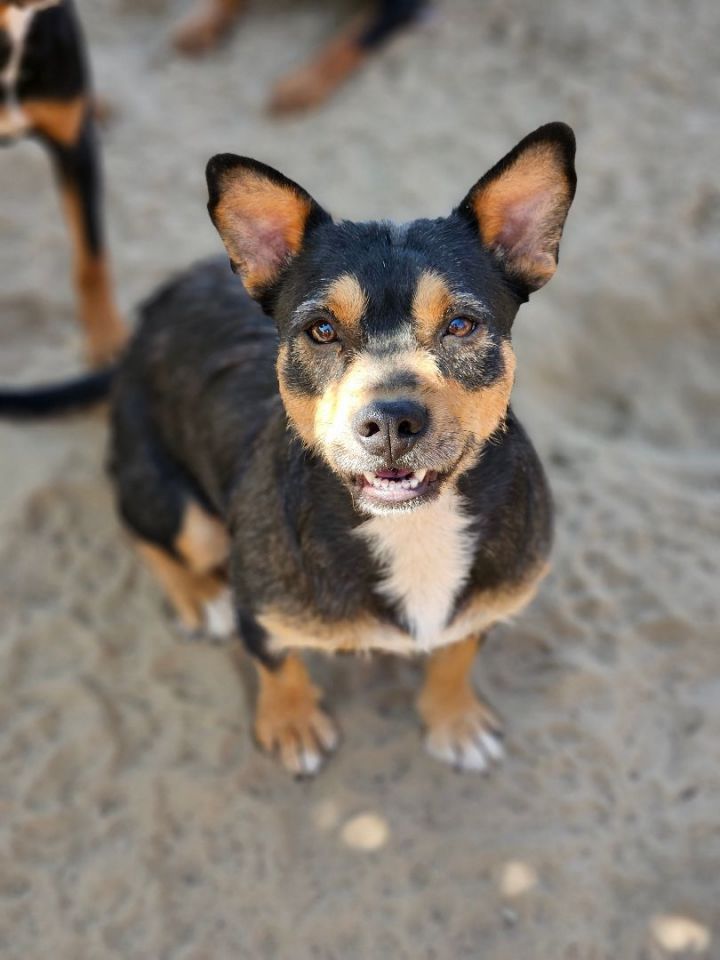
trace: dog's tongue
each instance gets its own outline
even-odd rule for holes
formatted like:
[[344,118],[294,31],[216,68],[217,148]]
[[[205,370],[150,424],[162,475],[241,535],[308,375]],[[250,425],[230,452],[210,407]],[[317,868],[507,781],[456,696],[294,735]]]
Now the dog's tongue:
[[413,472],[412,470],[396,469],[380,470],[376,472],[376,476],[382,479],[397,480],[401,480],[411,476]]

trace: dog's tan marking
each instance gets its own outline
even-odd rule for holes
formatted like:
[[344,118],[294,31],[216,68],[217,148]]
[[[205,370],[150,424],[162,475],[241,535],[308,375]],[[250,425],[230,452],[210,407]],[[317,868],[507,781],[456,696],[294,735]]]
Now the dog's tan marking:
[[368,616],[364,616],[347,620],[329,622],[317,617],[311,612],[295,615],[287,614],[283,611],[267,609],[258,615],[257,620],[269,635],[269,648],[274,653],[292,649],[318,649],[329,653],[346,652],[368,652],[374,649],[385,649],[377,646],[388,632],[392,632],[396,628],[383,626],[376,620]]
[[485,632],[494,624],[505,621],[521,612],[533,598],[547,569],[544,562],[519,582],[488,591],[478,591],[439,633],[421,644],[404,630],[366,615],[356,619],[331,622],[318,618],[311,612],[293,615],[276,609],[267,609],[258,614],[258,621],[268,633],[270,651],[277,652],[288,649],[316,649],[330,653],[339,652],[367,653],[378,651],[408,656],[433,650]]
[[[324,427],[334,421],[336,407],[344,390],[353,389],[357,391],[355,399],[359,405],[362,401],[361,385],[364,378],[366,382],[370,373],[360,371],[358,365],[353,365],[357,382],[355,387],[344,378],[341,383],[329,385],[322,398],[291,391],[286,386],[284,372],[288,356],[288,345],[281,345],[276,365],[280,393],[286,410],[301,437],[308,446],[322,445],[330,440]],[[367,297],[356,276],[346,273],[331,282],[324,293],[323,302],[346,330],[357,328],[367,307]],[[370,365],[371,361],[365,360],[365,366]]]
[[[108,267],[103,257],[97,256],[88,248],[85,211],[75,188],[65,187],[62,192],[63,205],[71,234],[74,256],[74,281],[79,303],[80,320],[85,330],[87,350],[91,364],[100,365],[113,359],[125,343],[128,336],[113,300]],[[87,97],[81,96],[68,100],[29,99],[18,103],[16,85],[25,39],[33,17],[37,11],[54,4],[53,0],[40,1],[24,9],[13,7],[5,11],[4,22],[11,39],[11,55],[0,77],[0,84],[6,88],[6,107],[0,107],[0,134],[16,135],[32,128],[60,146],[71,147],[77,142],[90,107]]]
[[260,745],[269,753],[277,752],[282,765],[295,775],[311,775],[318,771],[324,760],[324,755],[337,745],[338,735],[333,721],[320,707],[321,691],[312,683],[304,663],[295,655],[289,654],[274,671],[256,661],[259,683],[255,722],[255,734]]
[[184,627],[192,632],[202,628],[204,621],[203,613],[206,606],[216,601],[226,586],[225,580],[217,575],[195,573],[157,546],[140,540],[136,540],[136,547],[143,560],[159,582]]
[[314,427],[320,397],[295,392],[288,389],[285,380],[284,371],[288,356],[288,346],[284,344],[279,348],[276,366],[279,390],[285,410],[298,433],[307,446],[313,446],[317,443]]
[[[420,385],[416,395],[429,409],[432,422],[436,424],[438,434],[463,432],[474,437],[480,443],[492,435],[504,420],[514,382],[515,358],[511,345],[507,342],[502,342],[503,373],[494,383],[487,387],[471,390],[452,380],[442,376],[432,353],[422,349],[407,352],[395,358],[390,371],[408,371],[416,376]],[[359,367],[355,378],[357,385],[346,377],[337,392],[342,401],[330,407],[326,416],[339,418],[340,423],[349,422],[348,417],[368,399],[367,386],[376,384],[378,375],[382,376],[382,369],[373,364],[368,367]],[[321,405],[318,409],[318,419],[324,412]]]
[[481,442],[488,439],[503,423],[506,416],[514,381],[516,363],[514,351],[506,340],[500,347],[503,360],[503,372],[493,384],[474,390],[467,389],[455,381],[448,381],[444,383],[442,392],[438,392],[436,416],[447,418],[448,427],[451,428],[453,422],[461,424],[463,429]]
[[425,270],[420,274],[413,298],[411,310],[421,342],[432,342],[443,320],[447,318],[453,302],[452,293],[446,281],[436,272],[432,270]]
[[427,662],[424,685],[418,697],[418,709],[427,727],[437,726],[447,722],[448,717],[467,709],[476,699],[472,686],[471,675],[473,664],[480,645],[478,638],[472,637],[433,652]]
[[214,572],[226,564],[230,549],[230,538],[227,530],[220,520],[210,514],[192,500],[185,510],[181,529],[174,546],[193,572],[201,575]]
[[373,389],[381,383],[390,368],[386,363],[365,355],[357,358],[352,364],[342,380],[329,384],[322,396],[312,396],[296,393],[288,389],[284,379],[284,369],[289,351],[286,346],[281,346],[278,356],[277,368],[280,393],[286,410],[304,442],[310,446],[326,449],[343,436],[350,427],[352,414],[373,398]]
[[430,418],[439,435],[455,436],[474,439],[474,447],[468,455],[477,456],[477,450],[504,422],[514,381],[515,356],[510,343],[501,344],[504,371],[492,385],[472,390],[442,376],[431,352],[421,349],[403,351],[390,360],[362,355],[352,362],[341,380],[330,384],[319,398],[289,391],[284,381],[283,369],[287,359],[287,347],[281,347],[278,359],[278,377],[281,395],[287,412],[305,443],[326,453],[331,462],[338,449],[353,451],[357,447],[351,428],[353,415],[369,402],[384,394],[382,384],[394,375],[406,372],[415,376],[419,385],[413,393],[430,410]]
[[534,286],[541,286],[551,278],[557,267],[557,253],[563,226],[572,197],[571,188],[563,172],[561,146],[549,143],[538,143],[523,151],[508,168],[476,189],[471,200],[483,241],[489,248],[498,248],[510,272],[526,277]]
[[325,300],[328,308],[346,329],[357,328],[367,307],[367,297],[356,276],[346,273],[331,282],[325,295]]
[[340,438],[349,429],[353,414],[372,399],[377,385],[382,383],[383,375],[390,368],[388,363],[363,353],[353,361],[341,381],[330,384],[317,403],[313,430],[315,438],[324,446],[329,446]]
[[183,53],[195,55],[206,52],[216,46],[233,25],[246,4],[246,0],[199,0],[187,16],[178,25],[173,33],[174,46]]
[[367,53],[359,40],[365,28],[363,21],[358,20],[318,51],[309,62],[293,70],[279,80],[274,87],[269,104],[270,111],[274,113],[287,113],[317,106],[324,101],[350,76],[356,71],[365,60]]
[[76,190],[72,187],[64,187],[61,192],[64,212],[73,245],[74,281],[79,304],[79,317],[85,331],[88,356],[91,363],[98,366],[108,362],[115,358],[125,345],[129,334],[121,318],[114,299],[109,265],[104,255],[96,255],[88,247],[83,206]]
[[231,259],[238,266],[245,286],[251,294],[259,292],[272,281],[285,264],[288,258],[298,252],[302,243],[305,228],[311,209],[311,201],[292,188],[276,183],[265,177],[246,169],[221,173],[221,196],[213,211],[213,218]]
[[87,98],[82,96],[67,101],[45,100],[27,100],[22,102],[22,108],[32,127],[56,142],[68,147],[76,142],[89,107]]
[[501,759],[502,749],[498,738],[500,724],[496,716],[477,696],[473,688],[471,676],[473,664],[480,642],[477,637],[472,637],[436,651],[429,657],[424,684],[417,700],[417,707],[427,732],[426,745],[429,752],[436,757],[459,767],[481,771],[486,770],[491,761]]
[[492,385],[472,390],[464,387],[456,381],[442,377],[435,359],[430,352],[420,349],[403,355],[398,367],[415,374],[421,384],[417,394],[430,411],[430,420],[435,424],[438,436],[463,434],[473,437],[478,445],[488,439],[504,421],[514,381],[515,367],[515,355],[509,342],[503,342],[500,349],[503,360],[503,372]]

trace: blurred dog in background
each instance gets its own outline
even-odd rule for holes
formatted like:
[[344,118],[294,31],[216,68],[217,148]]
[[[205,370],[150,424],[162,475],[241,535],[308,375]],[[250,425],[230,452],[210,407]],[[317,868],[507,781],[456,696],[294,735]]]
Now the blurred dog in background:
[[105,246],[101,210],[101,174],[89,73],[83,36],[72,0],[15,0],[0,3],[0,143],[8,143],[22,136],[31,135],[42,141],[50,153],[57,177],[73,245],[74,279],[79,306],[79,317],[85,332],[87,353],[91,364],[98,366],[112,360],[126,341],[126,330],[115,304]]
[[[330,97],[340,85],[356,71],[370,54],[400,29],[413,23],[426,5],[426,0],[373,0],[374,8],[369,16],[359,18],[317,52],[309,62],[280,79],[273,89],[269,103],[270,111],[278,113],[297,111],[317,106]],[[246,5],[246,0],[197,0],[196,6],[175,31],[174,40],[179,50],[190,54],[201,54],[215,47],[235,24]]]

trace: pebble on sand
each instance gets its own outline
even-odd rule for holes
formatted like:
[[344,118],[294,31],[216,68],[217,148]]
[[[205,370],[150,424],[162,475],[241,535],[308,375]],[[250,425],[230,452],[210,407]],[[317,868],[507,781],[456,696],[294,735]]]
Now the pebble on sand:
[[389,830],[386,820],[375,813],[363,813],[349,820],[344,826],[341,833],[341,838],[346,845],[354,849],[364,851],[374,851],[380,849],[387,841],[389,834]]
[[650,927],[652,935],[659,946],[670,953],[690,952],[699,954],[705,952],[709,947],[711,940],[710,931],[703,925],[689,918],[678,915],[658,915],[651,920]]
[[499,884],[501,893],[505,898],[516,898],[528,892],[537,885],[538,879],[537,874],[533,867],[521,861],[508,861],[502,868]]

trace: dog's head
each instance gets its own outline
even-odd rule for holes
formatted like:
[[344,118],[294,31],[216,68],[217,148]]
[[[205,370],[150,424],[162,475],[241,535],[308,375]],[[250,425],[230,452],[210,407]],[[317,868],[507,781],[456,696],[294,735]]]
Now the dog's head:
[[574,137],[567,125],[549,124],[530,134],[472,188],[460,205],[445,219],[416,221],[400,227],[387,223],[337,223],[300,187],[264,164],[231,155],[215,156],[208,165],[209,210],[236,270],[248,291],[276,321],[280,342],[277,366],[280,390],[290,422],[302,439],[344,479],[362,513],[384,513],[415,508],[429,501],[476,461],[486,441],[503,426],[515,373],[510,329],[519,305],[554,274],[563,225],[575,191]]

